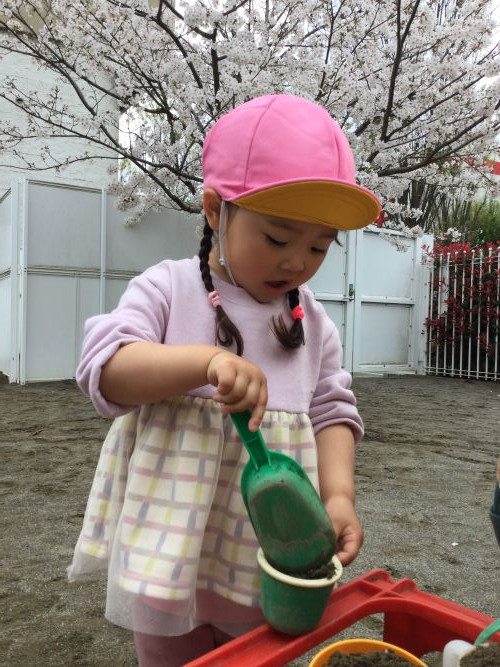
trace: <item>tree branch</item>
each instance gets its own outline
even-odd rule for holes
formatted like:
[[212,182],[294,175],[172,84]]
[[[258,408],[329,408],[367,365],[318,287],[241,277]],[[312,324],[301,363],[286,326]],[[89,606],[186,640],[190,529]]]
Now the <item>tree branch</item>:
[[418,7],[421,0],[415,0],[408,22],[402,35],[401,34],[401,0],[396,0],[397,6],[397,24],[396,47],[396,51],[389,84],[389,89],[386,108],[383,117],[381,129],[381,136],[383,140],[387,140],[387,132],[393,107],[396,84],[397,76],[403,52],[404,43],[409,33],[410,28],[415,18]]

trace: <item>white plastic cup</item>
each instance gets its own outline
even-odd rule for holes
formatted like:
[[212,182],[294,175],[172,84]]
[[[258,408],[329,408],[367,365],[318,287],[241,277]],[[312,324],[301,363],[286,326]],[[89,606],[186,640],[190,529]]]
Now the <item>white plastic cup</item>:
[[460,667],[460,659],[476,647],[472,644],[463,640],[452,640],[445,645],[442,656],[442,667]]

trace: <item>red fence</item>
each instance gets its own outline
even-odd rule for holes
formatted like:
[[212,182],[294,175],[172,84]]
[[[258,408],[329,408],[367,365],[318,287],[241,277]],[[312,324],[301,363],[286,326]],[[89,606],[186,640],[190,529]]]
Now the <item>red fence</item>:
[[499,356],[500,283],[500,245],[496,243],[482,248],[469,248],[467,244],[455,244],[449,247],[435,246],[431,258],[429,289],[429,314],[426,320],[427,336],[426,373],[430,374],[500,381]]

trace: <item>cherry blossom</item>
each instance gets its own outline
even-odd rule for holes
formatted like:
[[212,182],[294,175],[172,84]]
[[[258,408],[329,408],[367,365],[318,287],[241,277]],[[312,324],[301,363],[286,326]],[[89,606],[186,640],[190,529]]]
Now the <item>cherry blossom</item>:
[[[498,46],[493,43],[492,0],[400,0],[355,2],[351,0],[71,0],[4,0],[0,20],[0,53],[14,53],[54,72],[55,85],[48,91],[22,87],[15,78],[0,75],[0,95],[26,117],[26,123],[0,120],[0,150],[22,157],[24,143],[33,137],[47,138],[37,163],[26,164],[26,168],[60,167],[85,158],[116,156],[111,191],[117,195],[120,208],[131,211],[130,224],[137,222],[146,211],[165,206],[198,214],[201,206],[201,152],[204,135],[217,119],[234,106],[257,95],[280,92],[302,95],[323,105],[347,133],[357,159],[359,181],[379,194],[388,218],[386,223],[410,236],[421,233],[419,200],[412,195],[418,183],[472,196],[478,187],[494,193],[498,185],[483,165],[494,153],[499,126],[498,107],[500,88]],[[83,137],[91,143],[86,151],[59,159],[51,152],[51,137]],[[72,93],[70,102],[61,92],[63,86]]]

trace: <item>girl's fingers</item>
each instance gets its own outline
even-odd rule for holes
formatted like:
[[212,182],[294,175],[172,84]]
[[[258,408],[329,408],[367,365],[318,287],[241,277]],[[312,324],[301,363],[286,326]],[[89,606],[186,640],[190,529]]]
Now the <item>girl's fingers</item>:
[[337,556],[343,565],[348,565],[356,558],[361,548],[363,541],[363,531],[361,525],[357,519],[354,522],[345,524],[344,528],[339,530],[335,529],[337,536]]
[[[232,405],[239,404],[243,402],[247,404],[244,408],[253,408],[255,405],[263,400],[267,403],[267,383],[261,378],[255,378],[244,375],[237,375],[234,379],[232,386],[229,390],[223,391],[220,383],[217,387],[217,395],[222,396],[222,402],[228,405]],[[262,400],[262,388],[264,387],[265,398]]]
[[359,552],[361,547],[361,541],[354,536],[347,536],[343,541],[342,539],[337,552],[337,556],[343,565],[346,566],[352,562],[355,559]]
[[250,431],[257,431],[261,423],[264,416],[265,409],[265,405],[259,405],[254,407],[252,411],[252,415],[248,425]]
[[227,365],[220,369],[217,375],[217,396],[229,396],[234,386],[237,376],[236,370],[233,366]]
[[242,411],[248,409],[252,410],[252,416],[248,426],[252,430],[256,431],[262,420],[268,398],[266,377],[260,369],[247,361],[228,353],[220,353],[213,358],[207,371],[207,380],[217,387],[213,399],[223,405],[223,410],[225,414]]
[[232,388],[226,395],[226,403],[234,404],[243,401],[250,396],[252,383],[252,378],[245,374],[236,374]]
[[213,399],[224,404],[229,406],[233,406],[238,403],[245,399],[247,395],[247,386],[240,381],[236,385],[236,383],[231,387],[225,391],[221,390],[221,386],[218,384],[217,391]]
[[263,418],[267,404],[268,397],[267,388],[267,383],[260,387],[258,399],[252,411],[252,415],[249,424],[249,428],[251,431],[255,431],[259,428]]
[[[221,397],[220,402],[224,404],[222,409],[224,414],[239,412],[249,409],[253,412],[249,421],[249,430],[256,431],[259,427],[262,421],[265,411],[267,403],[267,385],[265,382],[249,386],[246,394],[239,400],[229,401],[227,396]],[[214,400],[219,400],[215,395]]]
[[256,406],[255,405],[255,401],[251,401],[248,396],[244,396],[242,399],[228,402],[225,397],[219,402],[223,403],[223,412],[226,414],[238,412],[241,412],[245,410],[254,410]]

